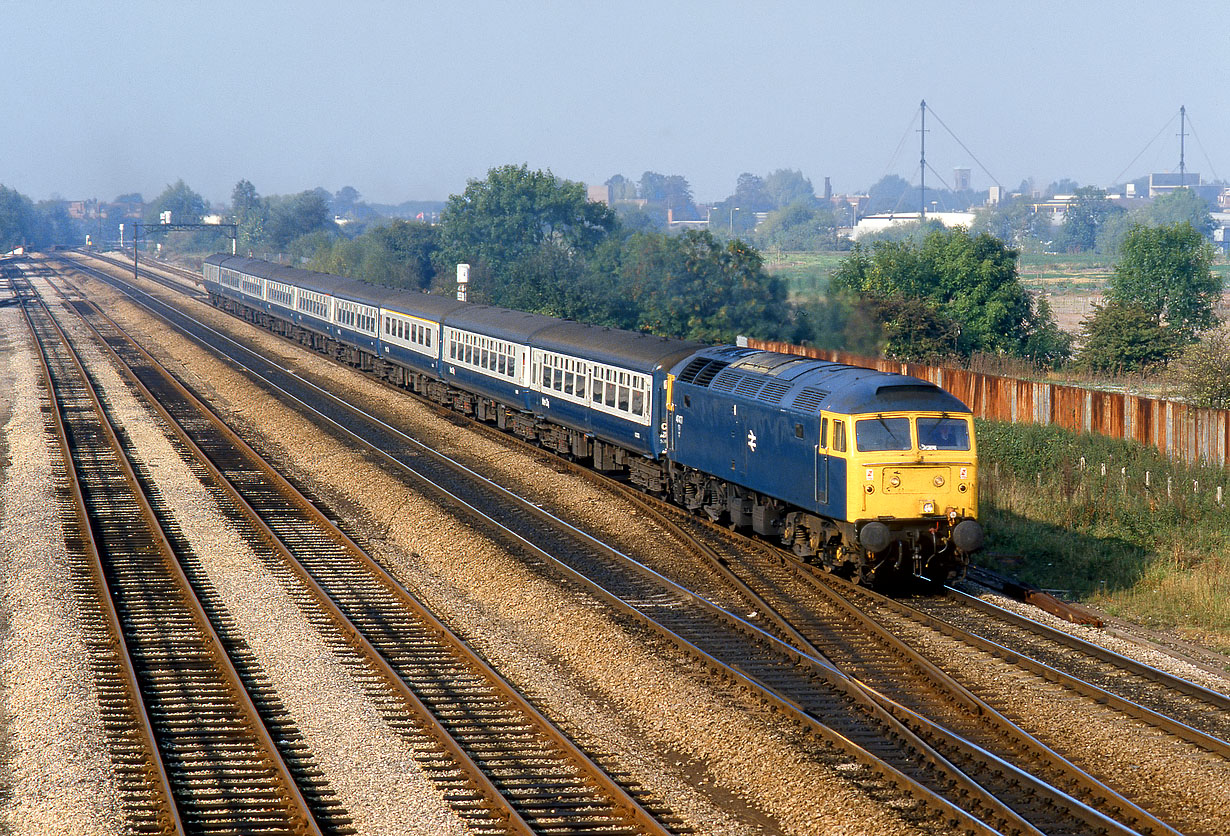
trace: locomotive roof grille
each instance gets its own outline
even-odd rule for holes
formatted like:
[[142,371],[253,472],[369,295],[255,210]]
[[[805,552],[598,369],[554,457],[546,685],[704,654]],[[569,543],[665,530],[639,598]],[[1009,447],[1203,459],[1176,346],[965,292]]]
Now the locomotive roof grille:
[[715,391],[725,392],[729,393],[734,391],[735,387],[744,380],[745,376],[740,373],[730,369],[726,369],[719,373],[713,381],[709,388]]
[[794,406],[799,409],[814,410],[818,411],[820,404],[829,396],[830,392],[813,387],[804,387],[794,401]]
[[679,378],[680,382],[691,383],[698,386],[708,386],[716,374],[728,365],[728,363],[704,357],[692,359],[680,373]]
[[741,396],[749,398],[755,398],[761,389],[764,383],[763,379],[752,376],[746,376],[738,382],[735,388],[735,393]]
[[771,380],[765,384],[760,394],[762,400],[772,404],[780,404],[785,393],[790,389],[792,384],[788,382],[777,380]]

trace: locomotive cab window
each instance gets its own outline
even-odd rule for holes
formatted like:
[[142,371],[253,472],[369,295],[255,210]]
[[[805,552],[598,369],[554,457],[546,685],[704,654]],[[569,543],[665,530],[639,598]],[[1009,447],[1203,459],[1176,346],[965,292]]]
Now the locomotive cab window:
[[800,439],[804,438],[804,428],[802,424],[796,423],[794,426],[794,433],[795,437]]
[[833,436],[832,449],[836,452],[846,452],[847,448],[845,422],[836,419],[833,423]]
[[912,449],[909,418],[904,417],[888,418],[879,417],[859,420],[855,423],[855,437],[857,449],[861,451],[900,451]]
[[827,445],[828,425],[828,417],[822,417],[821,422],[819,442],[819,449],[825,449]]
[[970,447],[968,425],[965,420],[957,418],[931,417],[920,417],[916,420],[920,450],[939,450],[968,451]]

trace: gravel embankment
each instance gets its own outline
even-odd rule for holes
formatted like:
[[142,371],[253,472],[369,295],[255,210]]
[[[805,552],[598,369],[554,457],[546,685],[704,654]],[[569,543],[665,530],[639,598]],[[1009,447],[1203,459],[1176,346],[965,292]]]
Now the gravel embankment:
[[[423,499],[400,477],[391,476],[365,458],[320,435],[312,426],[257,391],[231,369],[118,305],[103,302],[124,324],[186,371],[201,392],[279,449],[282,461],[361,532],[387,564],[443,618],[474,642],[498,669],[594,748],[617,755],[620,765],[687,819],[700,833],[910,833],[921,832],[857,789],[812,751],[814,744],[799,740],[796,730],[751,706],[724,684],[712,682],[689,662],[616,619],[588,597],[567,591]],[[493,446],[493,456],[528,481],[564,480],[563,494],[604,514],[611,500],[575,478],[556,473],[535,458]],[[434,433],[456,432],[456,445],[472,449],[490,443],[467,434],[408,400],[400,405],[409,422],[430,424]],[[267,335],[248,336],[293,366],[305,361],[296,349]],[[373,399],[389,396],[371,382],[360,380],[355,385]],[[234,328],[233,319],[205,310],[197,315]],[[610,519],[608,525],[634,526],[626,520]],[[639,536],[655,536],[641,527]]]
[[0,757],[0,832],[34,836],[120,833],[124,827],[104,734],[101,728],[87,650],[75,615],[66,553],[53,489],[52,448],[41,410],[45,396],[33,343],[17,308],[0,308],[0,456],[0,542],[4,551],[0,566],[0,645],[4,657],[0,672],[0,721],[3,725],[3,746]]

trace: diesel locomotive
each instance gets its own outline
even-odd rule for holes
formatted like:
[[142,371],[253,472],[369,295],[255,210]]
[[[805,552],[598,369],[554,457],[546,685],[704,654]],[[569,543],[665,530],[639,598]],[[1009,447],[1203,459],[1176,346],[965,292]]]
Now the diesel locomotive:
[[978,475],[972,416],[964,404],[935,385],[914,377],[738,346],[709,346],[378,286],[248,258],[218,254],[207,258],[203,268],[204,285],[214,305],[452,408],[628,481],[693,511],[773,539],[826,569],[870,583],[920,576],[938,583],[961,573],[984,539],[977,517]]

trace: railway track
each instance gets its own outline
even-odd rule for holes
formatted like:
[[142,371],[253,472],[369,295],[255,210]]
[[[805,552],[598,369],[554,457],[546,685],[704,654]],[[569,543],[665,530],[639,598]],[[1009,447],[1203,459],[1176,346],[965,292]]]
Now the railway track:
[[435,745],[420,752],[421,763],[456,811],[478,832],[648,834],[688,831],[660,800],[633,797],[547,720],[314,506],[94,306],[76,301],[73,306],[131,375],[135,383],[177,432],[186,454],[199,461],[233,502],[227,516],[253,541],[264,541],[266,564],[296,595],[314,623],[330,630],[327,639],[360,673],[392,726],[420,729]]
[[1230,697],[1018,614],[950,587],[943,597],[917,601],[913,607],[897,610],[903,615],[936,631],[958,638],[1015,665],[1062,684],[1091,699],[1102,702],[1220,756],[1230,759]]
[[323,830],[316,817],[329,818],[328,804],[312,807],[301,792],[292,765],[285,760],[209,618],[175,558],[174,551],[145,492],[144,485],[81,362],[47,308],[27,297],[22,304],[42,361],[70,492],[79,503],[75,565],[87,567],[99,611],[87,616],[102,708],[127,816],[135,828],[163,832],[254,832],[297,834],[347,831],[343,826]]
[[[1077,832],[1134,832],[1129,825],[1117,824],[1098,811],[995,758],[897,704],[893,709],[905,722],[891,716],[883,701],[809,652],[801,654],[755,628],[714,610],[696,620],[696,610],[706,608],[694,595],[665,583],[661,577],[633,569],[624,558],[622,565],[598,568],[591,555],[585,568],[569,567],[575,578],[612,604],[637,611],[670,639],[699,658],[712,662],[725,656],[725,672],[806,724],[824,718],[816,734],[831,736],[834,728],[869,741],[863,751],[906,748],[906,755],[895,776],[890,769],[888,782],[902,784],[901,775],[918,776],[914,796],[923,796],[918,787],[952,781],[977,802],[965,805],[997,826],[1018,832]],[[1108,794],[1122,817],[1141,825],[1142,832],[1168,832],[1164,825],[1112,796]],[[1028,823],[983,789],[970,783],[966,774],[993,775],[989,782],[999,784],[994,791],[1025,812]],[[964,763],[964,773],[953,771],[931,746],[921,741],[907,724],[926,731],[951,758]],[[860,706],[852,723],[848,712],[817,696],[827,690],[838,694],[838,702],[853,702]],[[926,758],[944,779],[919,772],[915,762]],[[516,509],[504,507],[488,515],[506,520],[518,518]],[[357,420],[369,420],[349,414],[350,434]],[[793,669],[805,668],[808,675],[799,680]],[[691,623],[680,619],[681,611],[690,611]],[[373,433],[377,436],[392,431],[385,425]],[[529,543],[529,535],[519,530],[516,536]],[[540,547],[532,547],[541,557],[551,558]],[[344,405],[330,405],[327,411],[345,410]],[[724,630],[717,635],[714,626],[725,621]],[[445,479],[456,482],[456,470]],[[429,456],[420,451],[416,463]],[[868,727],[874,728],[880,726],[868,739]]]

